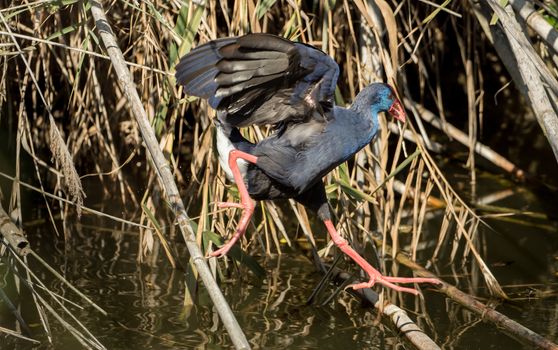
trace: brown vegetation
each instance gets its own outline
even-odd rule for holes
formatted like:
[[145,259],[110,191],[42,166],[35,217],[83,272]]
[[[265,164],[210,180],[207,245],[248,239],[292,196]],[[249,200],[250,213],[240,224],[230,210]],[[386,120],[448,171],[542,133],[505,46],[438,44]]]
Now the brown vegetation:
[[[533,4],[528,1],[509,1],[512,6],[501,7],[496,0],[431,2],[427,1],[289,1],[285,0],[131,1],[103,2],[110,25],[133,79],[137,93],[176,181],[187,213],[193,220],[191,232],[206,253],[236,226],[234,210],[218,210],[215,201],[238,200],[235,187],[227,183],[216,159],[213,144],[212,110],[204,103],[184,95],[174,81],[173,68],[181,56],[197,45],[215,38],[254,32],[269,32],[318,46],[339,62],[341,73],[336,97],[338,105],[350,100],[370,81],[387,81],[397,87],[411,118],[405,130],[389,127],[384,118],[381,134],[352,161],[344,164],[327,176],[328,192],[340,228],[358,248],[371,241],[365,232],[373,232],[380,240],[379,254],[396,256],[401,250],[400,232],[404,218],[410,226],[409,253],[413,259],[436,261],[442,244],[453,245],[449,262],[470,261],[480,272],[491,296],[506,299],[506,295],[485,262],[477,240],[477,228],[484,223],[473,209],[475,203],[455,190],[437,161],[438,153],[445,154],[443,146],[455,140],[465,145],[469,154],[460,160],[469,172],[473,200],[479,154],[515,180],[528,180],[546,175],[533,173],[528,162],[516,164],[481,142],[488,130],[496,130],[495,124],[516,123],[520,113],[526,115],[520,121],[532,128],[538,123],[543,131],[536,136],[549,142],[540,151],[558,156],[558,127],[555,40],[556,30],[537,21],[518,22],[513,13]],[[40,185],[49,213],[60,212],[64,222],[75,217],[68,205],[70,200],[77,212],[91,213],[88,189],[98,185],[103,191],[102,198],[118,200],[127,210],[122,220],[139,229],[138,261],[153,253],[155,239],[160,241],[172,266],[185,259],[175,255],[172,242],[177,233],[173,213],[178,202],[161,198],[161,191],[172,194],[159,180],[160,170],[141,144],[147,140],[132,117],[137,114],[127,98],[126,80],[117,75],[101,39],[99,23],[92,15],[90,2],[77,0],[29,1],[0,0],[0,125],[16,135],[14,179],[9,211],[21,224],[21,153],[27,153],[34,164],[34,177]],[[241,242],[243,252],[281,255],[281,241],[292,244],[297,226],[311,243],[324,237],[321,226],[313,226],[312,215],[299,205],[264,202],[256,210],[257,215],[246,239]],[[421,234],[429,210],[444,210],[433,255],[420,255],[420,244],[428,238]],[[245,130],[245,136],[255,141],[265,136],[269,130],[253,128]],[[542,5],[542,12],[556,23],[554,8]],[[50,200],[45,193],[58,193],[61,189],[67,200]],[[323,257],[334,252],[330,243],[319,252]],[[257,262],[244,260],[246,267],[256,269]],[[215,269],[227,269],[226,262],[219,261]],[[526,29],[525,24],[534,26],[535,33]],[[495,105],[494,100],[511,100]],[[166,203],[176,204],[169,211]]]

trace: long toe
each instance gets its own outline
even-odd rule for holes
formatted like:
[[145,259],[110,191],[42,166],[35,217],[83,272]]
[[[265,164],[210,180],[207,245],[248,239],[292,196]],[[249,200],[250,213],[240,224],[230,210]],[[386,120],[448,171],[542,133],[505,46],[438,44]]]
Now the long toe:
[[225,256],[228,252],[232,246],[227,243],[220,248],[208,254],[208,257],[220,257]]
[[395,284],[387,280],[386,281],[386,277],[382,277],[377,279],[377,283],[381,284],[385,287],[392,289],[396,291],[410,293],[415,295],[419,295],[421,293],[415,289],[406,287],[402,287]]
[[390,284],[388,285],[389,282],[385,282],[379,281],[377,282],[380,283],[385,286],[399,292],[403,292],[412,294],[417,295],[421,294],[420,293],[419,291],[413,288],[403,287],[396,285]]
[[364,282],[356,284],[351,285],[348,287],[354,288],[352,289],[357,290],[365,288],[371,288],[374,284],[375,281],[371,279],[369,282]]
[[220,208],[228,208],[233,207],[235,208],[246,209],[246,207],[244,204],[235,202],[217,202],[217,206]]
[[421,293],[415,289],[400,286],[393,283],[422,283],[441,284],[440,280],[433,278],[415,278],[397,277],[383,276],[376,270],[372,268],[367,271],[370,277],[369,281],[349,286],[356,290],[366,288],[371,288],[374,284],[378,283],[385,287],[401,292],[410,293],[415,295],[419,295]]
[[428,283],[438,285],[442,284],[443,283],[439,280],[435,278],[415,278],[397,277],[383,276],[382,279],[389,282],[394,283]]

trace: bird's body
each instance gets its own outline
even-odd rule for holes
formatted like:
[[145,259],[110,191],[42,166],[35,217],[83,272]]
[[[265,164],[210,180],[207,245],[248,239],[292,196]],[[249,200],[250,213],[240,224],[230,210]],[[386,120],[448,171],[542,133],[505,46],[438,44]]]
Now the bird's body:
[[[331,117],[327,123],[296,124],[281,132],[277,132],[258,143],[254,145],[242,138],[236,129],[226,128],[221,123],[217,125],[217,141],[221,164],[228,176],[232,181],[232,173],[228,166],[228,152],[233,147],[259,157],[256,165],[241,166],[243,175],[249,192],[253,199],[263,199],[293,198],[304,193],[324,176],[337,166],[353,156],[359,150],[369,143],[376,133],[378,126],[377,119],[369,116],[363,118],[357,113],[349,109],[335,107],[337,117]],[[272,183],[280,184],[283,188],[284,193],[275,192]],[[262,183],[261,178],[265,174],[272,180],[268,184]],[[347,140],[346,134],[354,136]]]
[[[371,275],[370,281],[357,287],[371,286],[376,281],[395,289],[415,293],[414,289],[399,287],[391,283],[409,282],[405,279],[382,276],[346,244],[336,231],[332,223],[322,178],[333,169],[350,158],[372,140],[378,129],[378,113],[388,111],[403,122],[405,114],[391,87],[380,83],[371,84],[360,92],[350,108],[334,106],[334,95],[338,74],[338,66],[331,58],[316,48],[267,34],[250,34],[242,37],[218,39],[198,47],[182,58],[177,67],[176,78],[188,94],[205,98],[216,111],[217,145],[220,162],[228,177],[238,185],[242,203],[226,203],[221,206],[239,207],[244,209],[237,231],[232,240],[212,255],[224,255],[247,228],[254,207],[253,200],[293,198],[316,212],[323,221],[336,244]],[[243,138],[238,129],[250,125],[272,125],[275,129],[270,136],[255,144]],[[431,282],[433,280],[414,279],[410,282]]]
[[257,166],[261,168],[264,172],[283,184],[292,188],[297,194],[301,194],[336,167],[350,158],[358,151],[370,142],[376,133],[378,125],[377,114],[372,116],[370,112],[366,115],[359,114],[350,109],[335,107],[325,123],[316,122],[293,125],[284,132],[272,136],[257,144],[251,153],[259,157]]

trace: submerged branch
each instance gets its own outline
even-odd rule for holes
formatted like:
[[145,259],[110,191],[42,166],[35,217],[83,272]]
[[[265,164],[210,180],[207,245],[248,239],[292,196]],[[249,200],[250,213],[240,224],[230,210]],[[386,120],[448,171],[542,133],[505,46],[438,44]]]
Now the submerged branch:
[[[479,315],[483,321],[492,323],[499,329],[513,338],[524,344],[542,349],[548,349],[557,350],[558,346],[549,340],[531,330],[490,307],[478,301],[472,296],[447,283],[446,284],[443,280],[441,286],[437,289],[451,299],[471,311]],[[434,274],[410,259],[402,253],[398,253],[395,258],[399,263],[413,270],[417,276],[431,278],[440,278]],[[374,238],[377,244],[383,244],[380,239]],[[386,249],[387,253],[392,250]]]
[[30,251],[29,242],[24,236],[22,232],[12,221],[0,204],[0,235],[3,236],[10,246],[18,255],[23,256],[27,255]]
[[151,157],[161,184],[172,211],[175,215],[191,258],[219,314],[224,325],[228,332],[235,347],[239,349],[248,349],[250,346],[231,309],[218,286],[197,243],[195,234],[190,224],[190,220],[187,214],[174,179],[171,169],[161,150],[137,91],[130,72],[127,67],[122,53],[106,17],[101,2],[93,0],[91,10],[99,34],[111,59],[121,87],[129,103],[134,117],[139,127],[148,152]]
[[[356,290],[349,288],[347,291],[363,301],[369,302],[384,317],[388,318],[397,331],[399,335],[403,337],[414,346],[418,350],[430,350],[441,349],[414,321],[413,321],[404,310],[392,303],[380,301],[380,297],[374,290],[367,288]],[[347,285],[350,283],[359,283],[360,281],[356,280],[348,273],[336,267],[333,267],[332,276],[333,280],[343,285]]]
[[35,344],[40,344],[40,341],[27,337],[16,331],[2,327],[0,327],[0,332],[3,333],[16,337],[20,339],[25,340],[31,342]]

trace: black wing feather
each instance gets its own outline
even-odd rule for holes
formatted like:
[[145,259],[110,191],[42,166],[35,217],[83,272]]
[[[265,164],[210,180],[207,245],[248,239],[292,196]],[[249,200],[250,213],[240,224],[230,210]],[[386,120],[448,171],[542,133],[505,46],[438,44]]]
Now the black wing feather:
[[327,113],[332,106],[335,87],[338,75],[338,66],[328,55],[313,47],[293,42],[270,34],[251,34],[240,37],[220,39],[201,45],[182,58],[176,69],[176,78],[188,94],[208,99],[211,106],[224,113],[220,113],[224,122],[237,126],[273,124],[273,125],[296,122],[303,122],[320,114],[325,120]]

